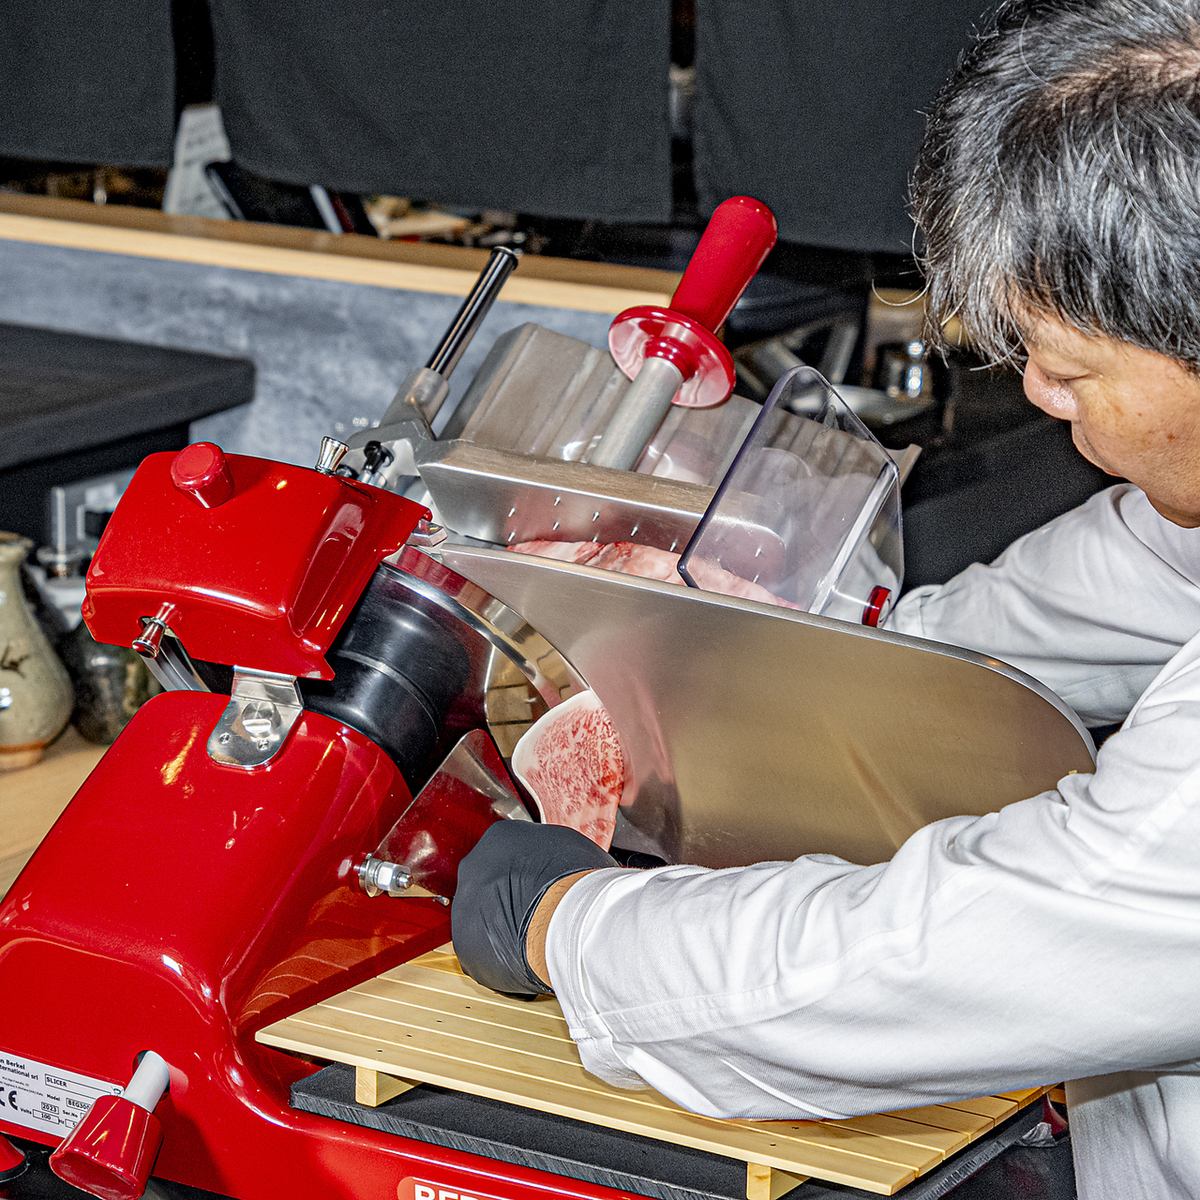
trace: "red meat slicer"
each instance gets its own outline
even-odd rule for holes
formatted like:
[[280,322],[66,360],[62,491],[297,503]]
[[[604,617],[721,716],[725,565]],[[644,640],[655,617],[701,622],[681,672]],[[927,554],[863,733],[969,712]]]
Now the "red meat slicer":
[[[409,544],[430,512],[379,487],[335,473],[344,447],[327,440],[315,470],[222,452],[206,442],[148,458],[135,475],[92,563],[83,614],[97,640],[137,647],[170,690],[143,708],[86,782],[0,906],[0,979],[5,981],[0,1047],[7,1089],[0,1130],[52,1144],[70,1131],[51,1161],[60,1177],[100,1197],[140,1197],[151,1174],[239,1197],[395,1197],[397,1182],[421,1166],[455,1170],[483,1182],[468,1156],[325,1123],[288,1107],[288,1086],[311,1066],[254,1043],[253,1031],[272,1017],[439,945],[449,935],[445,908],[434,899],[380,907],[372,895],[398,889],[396,864],[371,855],[443,758],[461,769],[436,773],[477,796],[500,785],[495,815],[522,815],[492,743],[470,741],[489,726],[484,702],[499,660],[524,672],[530,719],[558,699],[572,673],[557,655],[499,605]],[[774,241],[773,218],[759,205],[740,201],[704,242],[720,259],[691,272],[691,311],[637,310],[617,319],[627,370],[635,357],[665,365],[628,412],[648,410],[651,434],[682,384],[689,404],[701,387],[709,404],[724,400],[734,384],[729,356],[708,326],[717,328]],[[500,258],[472,298],[439,355],[443,380],[512,265]],[[499,1179],[492,1168],[487,1186],[513,1196],[554,1193],[554,1183],[515,1168]],[[464,801],[439,846],[450,867],[478,835]],[[408,847],[406,872],[451,891],[454,877]],[[482,778],[463,784],[464,756]]]
[[[586,680],[612,709],[631,767],[630,848],[719,865],[800,849],[782,804],[749,821],[729,779],[769,797],[789,770],[835,771],[833,752],[782,762],[780,689],[804,685],[770,676],[795,639],[827,714],[801,694],[814,728],[828,738],[839,703],[857,714],[851,778],[871,781],[888,755],[894,784],[956,812],[977,763],[936,731],[948,712],[970,725],[960,689],[991,688],[978,724],[1028,744],[1024,762],[976,802],[989,806],[1089,760],[1086,733],[1035,684],[962,652],[931,653],[912,642],[797,613],[470,545],[438,544],[425,507],[378,486],[401,455],[395,420],[342,465],[346,447],[326,439],[315,470],[229,453],[205,443],[143,462],[108,527],[89,571],[84,617],[97,640],[137,647],[169,689],[144,707],[85,782],[0,905],[0,1133],[57,1147],[50,1163],[63,1179],[108,1200],[134,1200],[152,1175],[241,1200],[393,1200],[415,1178],[440,1180],[455,1193],[523,1200],[562,1195],[616,1200],[612,1189],[300,1112],[289,1106],[289,1087],[317,1065],[255,1043],[256,1029],[446,942],[454,866],[490,819],[525,816],[502,762],[506,739]],[[715,270],[719,301],[623,316],[622,352],[668,364],[628,390],[608,453],[626,465],[689,379],[723,376],[701,402],[729,395],[727,358],[712,334],[769,247],[761,212],[742,204],[727,260]],[[655,512],[663,530],[704,509],[690,493],[633,493],[625,473],[581,462],[579,477],[533,478],[530,491],[566,497],[566,510],[609,499],[622,514]],[[705,670],[728,670],[732,652],[746,664],[727,678],[731,712],[753,735],[719,748],[704,722],[670,726],[670,687],[705,691]],[[637,643],[688,642],[688,671],[679,672]],[[481,319],[503,269],[494,269],[451,337]],[[896,698],[901,688],[921,688],[929,728],[913,728],[913,718]],[[430,381],[419,373],[400,405],[419,425]],[[0,1137],[0,1174],[19,1171],[21,1156]],[[838,841],[814,810],[807,836]],[[863,710],[868,657],[878,712]],[[388,900],[416,881],[435,894]],[[409,465],[446,465],[426,446]],[[899,748],[921,743],[920,764],[904,761]],[[631,674],[615,644],[642,660]],[[482,475],[479,455],[455,479]]]

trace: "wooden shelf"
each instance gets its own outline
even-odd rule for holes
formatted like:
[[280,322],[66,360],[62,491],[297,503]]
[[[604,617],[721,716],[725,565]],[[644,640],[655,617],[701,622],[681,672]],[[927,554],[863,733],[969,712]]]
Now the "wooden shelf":
[[584,1071],[556,1000],[519,1001],[492,993],[465,976],[448,947],[426,955],[258,1032],[259,1042],[355,1067],[358,1102],[377,1106],[414,1084],[428,1083],[714,1153],[746,1163],[748,1200],[773,1200],[809,1177],[890,1196],[1043,1094],[1043,1088],[843,1121],[771,1121],[718,1120],[689,1113],[652,1091],[629,1092],[611,1088]]
[[86,741],[69,725],[38,764],[21,770],[0,772],[0,895],[4,894],[46,833],[103,754],[106,748]]
[[[440,294],[465,295],[489,255],[485,250],[433,244],[382,241],[376,238],[251,223],[172,216],[151,210],[32,196],[0,195],[0,238],[54,246]],[[504,299],[509,302],[610,314],[635,304],[667,304],[680,277],[672,272],[525,254],[521,267],[505,287]]]

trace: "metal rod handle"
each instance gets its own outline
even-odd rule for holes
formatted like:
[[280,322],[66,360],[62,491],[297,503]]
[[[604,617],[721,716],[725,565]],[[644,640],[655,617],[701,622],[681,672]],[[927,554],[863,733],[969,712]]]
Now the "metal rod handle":
[[604,431],[598,444],[587,459],[590,464],[624,470],[633,468],[670,410],[674,398],[683,382],[683,376],[675,365],[663,358],[647,357]]
[[517,265],[519,257],[517,252],[507,247],[497,247],[492,250],[489,260],[460,308],[442,340],[426,364],[426,368],[448,379],[491,307],[508,277]]

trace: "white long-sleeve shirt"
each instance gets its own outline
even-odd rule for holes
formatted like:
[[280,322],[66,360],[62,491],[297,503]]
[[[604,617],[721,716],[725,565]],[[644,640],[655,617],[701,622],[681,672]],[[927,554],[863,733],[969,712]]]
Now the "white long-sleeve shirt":
[[862,867],[823,855],[718,872],[690,866],[593,873],[571,888],[553,916],[546,943],[550,976],[587,1069],[617,1085],[647,1083],[687,1108],[713,1116],[847,1117],[1069,1079],[1077,1174],[1082,1200],[1200,1197],[1200,530],[1184,530],[1160,518],[1136,488],[1115,487],[1016,543],[992,567],[974,566],[942,587],[920,589],[899,605],[893,629],[986,651],[1034,674],[1070,701],[1089,723],[1125,722],[1101,749],[1095,774],[1064,777],[1057,788],[989,815],[942,820],[915,833],[887,863]]

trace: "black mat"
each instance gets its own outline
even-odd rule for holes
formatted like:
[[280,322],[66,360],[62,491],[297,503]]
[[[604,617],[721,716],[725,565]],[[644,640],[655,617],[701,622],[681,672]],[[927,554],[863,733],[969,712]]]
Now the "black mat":
[[354,1069],[336,1064],[292,1086],[292,1104],[297,1108],[430,1143],[663,1200],[745,1200],[745,1165],[702,1152],[428,1085],[415,1088],[374,1109],[354,1102]]
[[[526,1167],[663,1200],[745,1200],[745,1164],[706,1153],[428,1085],[415,1088],[374,1109],[354,1102],[354,1068],[335,1064],[299,1082],[292,1087],[292,1105],[303,1111]],[[904,1190],[906,1200],[935,1200],[952,1194],[962,1200],[992,1200],[1019,1196],[1024,1200],[1070,1200],[1074,1195],[1069,1145],[1039,1151],[1016,1146],[1019,1137],[1040,1120],[1037,1104]],[[811,1181],[791,1192],[792,1200],[859,1200],[870,1193]],[[1014,1155],[1022,1159],[1014,1176]],[[1014,1178],[1029,1186],[1013,1188]]]

